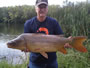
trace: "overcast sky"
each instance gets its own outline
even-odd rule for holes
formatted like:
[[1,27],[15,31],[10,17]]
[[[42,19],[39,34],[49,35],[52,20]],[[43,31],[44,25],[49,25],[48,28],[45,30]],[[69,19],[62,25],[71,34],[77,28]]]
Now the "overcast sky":
[[[0,7],[6,6],[10,6],[23,5],[35,5],[35,1],[37,0],[0,0]],[[62,2],[66,0],[48,0],[50,6],[51,4],[58,5],[56,4],[61,5],[64,3]],[[75,2],[81,2],[82,1],[82,2],[87,0],[68,0],[68,1]]]

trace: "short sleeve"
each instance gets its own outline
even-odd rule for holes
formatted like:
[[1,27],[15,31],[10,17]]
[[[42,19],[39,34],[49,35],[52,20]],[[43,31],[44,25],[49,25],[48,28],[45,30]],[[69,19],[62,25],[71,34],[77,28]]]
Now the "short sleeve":
[[31,32],[30,27],[30,22],[28,21],[26,21],[24,25],[24,33],[30,33]]
[[55,21],[54,30],[55,35],[64,34],[60,26],[57,21]]

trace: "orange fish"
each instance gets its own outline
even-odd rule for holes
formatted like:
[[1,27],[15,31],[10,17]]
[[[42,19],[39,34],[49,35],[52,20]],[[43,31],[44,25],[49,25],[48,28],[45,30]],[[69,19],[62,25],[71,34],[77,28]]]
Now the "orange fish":
[[29,33],[26,33],[22,34],[16,38],[12,40],[7,43],[9,49],[10,48],[22,50],[28,49],[30,52],[34,52],[39,53],[45,57],[46,58],[48,58],[48,56],[46,52],[54,52],[59,51],[65,54],[67,53],[66,49],[64,47],[65,44],[68,43],[74,48],[79,51],[82,52],[87,52],[87,50],[83,45],[82,43],[86,40],[86,37],[84,36],[79,36],[70,38],[72,39],[67,38],[57,35],[49,35],[41,34],[37,34],[31,33],[33,34]]
[[39,32],[44,31],[47,36],[49,33],[47,28],[43,27],[42,27],[38,29],[40,30],[36,31]]

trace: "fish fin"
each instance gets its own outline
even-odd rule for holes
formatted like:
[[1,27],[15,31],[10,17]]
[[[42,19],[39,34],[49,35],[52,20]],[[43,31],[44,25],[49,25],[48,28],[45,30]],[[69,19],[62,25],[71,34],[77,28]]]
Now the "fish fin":
[[81,52],[87,52],[87,50],[83,45],[82,43],[86,40],[86,37],[84,36],[80,36],[76,37],[73,37],[73,39],[71,43],[70,44],[72,47]]
[[41,56],[42,54],[47,60],[48,58],[48,57],[47,53],[43,52],[40,52]]
[[64,54],[67,54],[67,52],[65,48],[63,47],[58,50]]

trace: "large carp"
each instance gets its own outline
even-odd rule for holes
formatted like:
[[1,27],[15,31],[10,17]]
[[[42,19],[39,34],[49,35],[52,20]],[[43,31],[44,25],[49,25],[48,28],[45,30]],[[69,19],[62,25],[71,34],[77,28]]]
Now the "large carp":
[[74,48],[79,51],[82,52],[87,52],[87,49],[83,46],[82,42],[83,43],[84,40],[85,42],[86,38],[85,36],[81,36],[73,37],[71,39],[63,37],[64,36],[54,35],[49,35],[41,34],[37,34],[31,33],[33,34],[29,33],[24,33],[22,34],[16,38],[12,40],[7,43],[9,49],[10,48],[22,50],[28,49],[30,52],[34,52],[42,54],[45,58],[48,58],[48,56],[46,52],[54,52],[59,51],[65,54],[67,53],[66,49],[64,47],[65,44],[68,43]]

